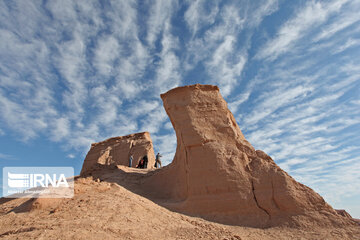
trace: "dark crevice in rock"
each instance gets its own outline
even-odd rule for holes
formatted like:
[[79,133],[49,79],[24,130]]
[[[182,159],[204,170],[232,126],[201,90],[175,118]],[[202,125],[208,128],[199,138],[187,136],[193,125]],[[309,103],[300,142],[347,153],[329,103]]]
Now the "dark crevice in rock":
[[254,200],[258,208],[262,210],[268,215],[270,221],[271,217],[271,216],[267,210],[260,206],[257,200],[255,192],[255,188],[254,185],[253,180],[251,180],[252,190]]
[[186,147],[184,142],[183,139],[182,133],[180,132],[182,143],[183,146],[185,150],[185,166],[186,182],[186,198],[188,197],[189,193],[189,175],[188,170],[189,166],[188,159],[188,152],[187,147]]

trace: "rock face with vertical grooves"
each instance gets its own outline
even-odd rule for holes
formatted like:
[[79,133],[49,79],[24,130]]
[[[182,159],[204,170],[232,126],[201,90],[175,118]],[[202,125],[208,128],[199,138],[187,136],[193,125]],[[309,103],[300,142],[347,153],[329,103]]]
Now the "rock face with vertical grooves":
[[173,162],[169,165],[150,174],[143,182],[143,187],[150,190],[153,198],[172,200],[167,206],[174,210],[216,221],[229,224],[257,227],[265,227],[281,225],[305,225],[309,223],[329,224],[343,221],[321,196],[311,189],[295,180],[284,171],[266,154],[259,150],[255,150],[245,138],[221,95],[217,86],[205,85],[193,85],[173,89],[166,93],[161,95],[165,108],[175,130],[177,138],[177,148]]
[[155,159],[152,141],[149,132],[144,132],[140,133],[137,133],[125,136],[110,138],[104,141],[92,144],[90,149],[84,161],[81,172],[82,176],[88,175],[102,165],[105,166],[113,166],[120,165],[129,166],[129,158],[132,153],[133,156],[132,167],[135,167],[136,165],[143,156],[147,155],[149,160],[148,164],[148,168],[154,167]]

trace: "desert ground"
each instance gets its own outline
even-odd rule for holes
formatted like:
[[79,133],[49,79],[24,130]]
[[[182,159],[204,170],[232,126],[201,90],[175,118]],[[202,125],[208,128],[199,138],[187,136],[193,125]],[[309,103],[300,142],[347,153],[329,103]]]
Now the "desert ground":
[[164,202],[155,202],[145,198],[146,192],[137,192],[139,182],[141,182],[142,175],[151,170],[121,167],[120,171],[116,171],[116,174],[110,172],[102,179],[91,177],[75,179],[75,193],[74,198],[66,199],[1,199],[0,212],[0,239],[7,239],[230,239],[360,239],[360,226],[353,225],[347,228],[321,227],[296,228],[282,227],[276,227],[263,229],[226,225],[208,221],[197,217],[193,217],[171,211],[164,207]]

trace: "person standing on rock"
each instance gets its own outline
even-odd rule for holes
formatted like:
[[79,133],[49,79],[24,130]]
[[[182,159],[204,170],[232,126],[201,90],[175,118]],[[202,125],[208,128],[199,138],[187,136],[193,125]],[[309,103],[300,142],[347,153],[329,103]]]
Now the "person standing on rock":
[[145,165],[145,163],[144,159],[141,159],[137,165],[136,164],[136,168],[139,168],[143,169]]
[[159,159],[163,156],[159,154],[161,153],[157,153],[155,161],[155,163],[154,167],[157,168],[159,166],[160,169],[162,166],[161,160]]
[[129,167],[132,167],[133,155],[131,155],[129,159]]
[[148,160],[148,158],[146,154],[143,158],[144,162],[144,168],[147,168]]

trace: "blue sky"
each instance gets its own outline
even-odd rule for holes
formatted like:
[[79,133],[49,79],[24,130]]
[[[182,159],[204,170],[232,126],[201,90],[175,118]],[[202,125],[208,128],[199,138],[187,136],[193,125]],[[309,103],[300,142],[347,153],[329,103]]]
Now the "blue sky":
[[199,83],[218,85],[245,136],[255,148],[264,150],[285,170],[297,180],[313,188],[336,208],[344,208],[360,219],[360,90],[360,0],[326,1],[242,1],[238,0],[230,1],[171,1],[165,0],[143,1],[62,1],[0,1],[0,166],[73,166],[78,174],[90,144],[111,137],[142,131],[150,131],[156,150],[163,153],[165,162],[170,164],[176,148],[176,137],[162,104],[159,94],[177,86]]

